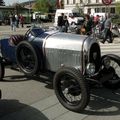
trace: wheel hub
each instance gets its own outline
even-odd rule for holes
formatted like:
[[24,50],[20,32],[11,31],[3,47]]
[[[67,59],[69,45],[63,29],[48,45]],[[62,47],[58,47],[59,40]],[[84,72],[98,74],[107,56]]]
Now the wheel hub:
[[72,94],[70,95],[76,96],[80,95],[80,90],[79,86],[76,86],[72,85],[68,88],[67,89],[67,94]]

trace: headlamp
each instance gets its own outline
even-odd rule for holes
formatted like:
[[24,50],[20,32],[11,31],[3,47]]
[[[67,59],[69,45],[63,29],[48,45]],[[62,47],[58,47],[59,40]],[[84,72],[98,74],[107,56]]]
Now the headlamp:
[[88,75],[93,75],[95,72],[95,65],[92,63],[88,63],[86,67],[86,71]]

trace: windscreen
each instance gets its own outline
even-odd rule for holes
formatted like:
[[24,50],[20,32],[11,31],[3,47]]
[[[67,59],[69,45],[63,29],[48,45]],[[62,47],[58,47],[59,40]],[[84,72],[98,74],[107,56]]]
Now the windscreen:
[[40,28],[36,28],[38,27],[34,28],[31,30],[33,35],[36,37],[39,36],[44,33],[44,30]]
[[73,16],[76,17],[80,17],[80,13],[73,13]]

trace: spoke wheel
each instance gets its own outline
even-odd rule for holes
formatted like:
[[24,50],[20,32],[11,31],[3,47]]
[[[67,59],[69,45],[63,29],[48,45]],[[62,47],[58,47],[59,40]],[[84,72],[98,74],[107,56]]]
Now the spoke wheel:
[[26,75],[31,76],[35,74],[38,70],[40,65],[39,64],[37,53],[35,49],[30,43],[26,41],[23,41],[19,43],[16,49],[16,55],[17,63],[20,68]]
[[0,61],[0,81],[3,80],[5,73],[5,69],[4,65],[2,61]]
[[56,95],[61,104],[68,109],[75,112],[81,112],[88,104],[90,97],[90,96],[87,83],[86,82],[79,71],[74,68],[62,68],[55,74],[54,81],[54,87]]

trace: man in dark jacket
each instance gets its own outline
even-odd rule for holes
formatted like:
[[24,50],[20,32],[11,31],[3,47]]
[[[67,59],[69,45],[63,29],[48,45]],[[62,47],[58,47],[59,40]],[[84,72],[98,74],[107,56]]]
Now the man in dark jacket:
[[61,16],[58,16],[58,21],[57,26],[58,24],[59,31],[62,31],[63,21],[64,13],[61,13]]
[[89,15],[87,15],[89,14],[85,15],[85,25],[84,23],[85,26],[86,34],[89,35],[92,33],[92,28],[93,22]]

